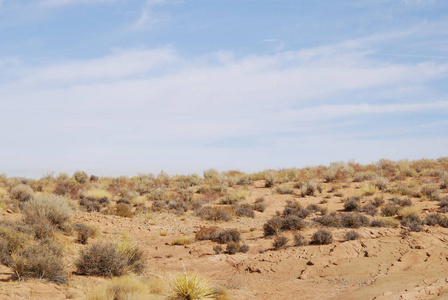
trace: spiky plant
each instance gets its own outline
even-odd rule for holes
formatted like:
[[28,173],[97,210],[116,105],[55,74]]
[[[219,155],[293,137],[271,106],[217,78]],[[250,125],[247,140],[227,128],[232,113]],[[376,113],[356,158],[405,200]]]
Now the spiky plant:
[[184,273],[178,275],[174,280],[172,284],[173,295],[172,299],[186,300],[203,299],[210,299],[216,297],[216,292],[215,290],[206,279],[202,278],[196,273],[189,273],[185,271]]

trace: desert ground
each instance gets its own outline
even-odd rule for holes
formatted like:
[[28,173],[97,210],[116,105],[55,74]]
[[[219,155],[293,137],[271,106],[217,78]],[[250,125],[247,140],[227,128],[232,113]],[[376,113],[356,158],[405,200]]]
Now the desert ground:
[[[0,256],[0,299],[195,299],[199,298],[232,299],[448,299],[448,158],[393,161],[385,159],[368,165],[340,162],[325,166],[272,170],[249,174],[238,171],[219,172],[210,168],[200,175],[141,174],[134,177],[99,177],[79,171],[74,174],[47,175],[39,179],[0,177]],[[205,281],[212,292],[195,297],[176,293],[176,279],[197,276]],[[107,261],[102,260],[100,251],[88,252],[94,245],[109,245],[114,253],[132,253],[132,259],[116,256],[126,262],[114,271]],[[93,268],[98,263],[103,269]]]

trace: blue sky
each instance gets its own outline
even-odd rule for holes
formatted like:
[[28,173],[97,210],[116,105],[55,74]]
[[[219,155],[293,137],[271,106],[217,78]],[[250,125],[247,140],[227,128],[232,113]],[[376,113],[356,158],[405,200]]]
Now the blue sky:
[[39,177],[48,172],[71,172],[82,170],[99,175],[132,175],[149,172],[192,173],[207,169],[254,171],[270,168],[299,167],[340,161],[375,162],[381,158],[400,159],[435,158],[448,155],[448,2],[443,0],[343,0],[339,1],[245,0],[0,0],[0,171],[10,176]]

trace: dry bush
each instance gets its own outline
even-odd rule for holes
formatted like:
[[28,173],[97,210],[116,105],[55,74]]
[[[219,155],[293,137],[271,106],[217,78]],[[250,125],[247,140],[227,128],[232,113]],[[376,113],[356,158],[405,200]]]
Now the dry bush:
[[330,214],[319,217],[315,219],[314,220],[324,226],[331,227],[340,227],[341,225],[341,219],[339,215],[335,212],[331,212]]
[[356,182],[362,182],[366,180],[370,180],[377,176],[377,175],[375,172],[371,171],[362,171],[354,174],[354,178],[353,181]]
[[76,171],[73,175],[72,177],[79,183],[82,184],[86,183],[89,179],[89,177],[87,173],[83,171]]
[[446,189],[448,186],[448,172],[444,172],[440,175],[440,179],[439,181],[441,190],[442,189]]
[[240,189],[232,192],[232,193],[225,196],[221,199],[221,204],[235,204],[239,202],[247,199],[250,195],[251,194],[250,191],[242,189]]
[[320,229],[313,234],[312,237],[311,243],[315,245],[324,245],[333,243],[333,236],[331,232],[327,230],[323,229]]
[[46,219],[59,228],[63,228],[63,226],[71,220],[72,210],[67,199],[63,197],[55,195],[50,194],[36,197],[25,203],[22,211],[25,216],[26,222],[31,224],[36,222],[40,219]]
[[383,224],[384,225],[380,227],[384,227],[397,228],[400,224],[400,222],[394,218],[392,217],[378,217],[375,221],[379,222]]
[[432,200],[439,200],[440,193],[440,189],[438,185],[434,184],[428,184],[430,185],[426,185],[422,186],[421,191],[421,193],[429,199]]
[[195,238],[197,240],[213,240],[217,239],[222,231],[219,227],[215,226],[211,227],[204,227],[202,228],[196,233]]
[[317,192],[321,190],[321,188],[317,180],[313,179],[307,182],[303,183],[300,188],[302,197],[309,196],[316,196]]
[[[226,249],[226,253],[230,255],[237,254],[235,253],[240,252],[244,253],[248,251],[249,250],[249,246],[245,244],[241,244],[238,242],[231,241],[227,243]],[[217,250],[219,250],[220,249],[216,249],[215,251],[218,255]]]
[[295,215],[301,218],[305,218],[311,214],[311,211],[307,209],[304,209],[300,203],[294,200],[295,201],[292,201],[288,200],[285,207],[283,211],[283,216],[294,215]]
[[394,197],[395,198],[390,199],[392,202],[398,205],[403,207],[407,206],[411,206],[413,205],[412,200],[408,198],[402,199]]
[[415,214],[412,213],[407,215],[401,220],[401,224],[406,227],[407,227],[412,231],[416,232],[420,232],[422,229],[422,222],[419,216]]
[[386,178],[381,176],[374,178],[374,185],[380,190],[385,190],[390,181]]
[[372,220],[371,223],[371,227],[386,227],[386,223],[380,220],[376,219],[374,220]]
[[133,217],[134,213],[132,210],[132,205],[125,203],[117,203],[114,209],[113,213],[117,216],[131,218]]
[[94,227],[90,225],[84,224],[75,224],[75,226],[74,226],[77,233],[77,241],[82,244],[86,244],[88,243],[88,239],[91,238],[95,237],[97,233],[97,229]]
[[406,206],[402,208],[397,213],[400,218],[404,218],[408,215],[412,214],[419,215],[421,214],[421,210],[417,207],[413,206]]
[[301,218],[296,215],[286,215],[282,220],[282,224],[281,229],[284,230],[299,230],[304,229],[307,225],[307,223]]
[[30,224],[32,235],[37,239],[42,239],[49,238],[53,237],[55,227],[49,220],[45,219],[34,219],[32,224]]
[[358,228],[363,226],[367,226],[366,227],[370,225],[370,221],[367,217],[357,213],[349,213],[345,214],[342,214],[340,218],[340,222],[342,227],[349,228]]
[[18,200],[23,202],[28,201],[32,198],[34,194],[33,190],[30,186],[23,184],[19,184],[11,189],[10,194],[11,199]]
[[369,204],[365,206],[364,206],[362,210],[367,214],[371,216],[377,215],[378,213],[378,209],[375,205]]
[[151,190],[147,195],[147,199],[150,201],[163,201],[167,203],[171,200],[171,195],[170,191],[166,188],[158,188]]
[[378,207],[385,203],[385,200],[384,199],[379,197],[375,197],[374,199],[369,202],[376,207]]
[[81,206],[85,208],[87,212],[98,212],[107,208],[110,203],[110,202],[106,197],[98,199],[85,197],[82,197],[82,198],[79,203],[80,205]]
[[277,172],[270,170],[271,171],[266,171],[264,175],[265,185],[266,188],[269,188],[275,185],[275,184],[279,182],[279,180]]
[[213,248],[213,249],[215,252],[215,254],[220,254],[224,252],[224,251],[222,247],[223,246],[217,245],[216,244]]
[[104,242],[98,242],[85,249],[82,250],[79,257],[75,263],[79,274],[91,276],[104,276],[108,277],[113,276],[120,276],[126,273],[128,260],[125,255],[118,250],[116,245]]
[[361,236],[360,235],[357,231],[351,230],[352,231],[347,231],[344,235],[344,240],[347,241],[355,240],[360,239]]
[[204,207],[198,211],[197,215],[206,220],[219,221],[230,221],[232,220],[235,213],[232,208],[228,207]]
[[62,248],[51,240],[48,239],[41,242],[25,248],[13,254],[12,255],[14,262],[12,266],[16,278],[18,279],[30,277],[35,278],[44,278],[56,282],[66,282],[66,275],[63,258]]
[[303,235],[299,233],[295,233],[294,236],[294,245],[297,246],[305,246],[309,244],[309,241]]
[[89,189],[81,192],[81,196],[85,198],[89,198],[97,200],[104,198],[105,198],[110,201],[112,199],[112,195],[110,192],[103,189],[96,188],[94,189]]
[[214,287],[206,280],[202,278],[196,273],[192,273],[184,272],[177,276],[173,281],[171,285],[172,291],[171,299],[185,300],[202,299],[211,299],[216,297],[216,291]]
[[260,212],[264,212],[266,208],[266,205],[263,198],[263,201],[259,201],[259,202],[256,201],[253,205],[253,209],[256,211]]
[[233,208],[237,216],[242,217],[246,217],[253,218],[255,217],[255,213],[253,207],[253,205],[247,204],[243,204]]
[[359,211],[361,208],[361,203],[359,197],[353,196],[344,200],[344,209],[347,211]]
[[55,194],[63,196],[69,195],[75,191],[76,190],[77,190],[79,184],[73,179],[58,179],[54,192]]
[[222,231],[221,231],[216,239],[217,242],[222,244],[226,243],[233,242],[239,243],[237,242],[241,241],[241,233],[236,229],[230,229]]
[[275,250],[285,247],[289,240],[286,236],[282,235],[276,235],[272,244]]
[[146,266],[146,261],[144,253],[140,248],[138,243],[124,236],[121,241],[116,246],[118,251],[125,257],[126,261],[126,272],[130,272],[139,273],[143,272],[143,271]]
[[425,225],[434,226],[439,225],[446,228],[448,227],[448,217],[444,215],[436,213],[434,213],[426,216],[423,222]]
[[279,233],[283,225],[283,219],[277,216],[274,216],[266,222],[263,226],[264,234],[264,236],[268,236],[275,235]]
[[400,208],[400,207],[394,204],[390,203],[388,203],[388,204],[382,207],[381,210],[381,211],[385,216],[390,217],[397,215]]
[[27,233],[23,232],[23,228],[19,228],[22,226],[16,226],[19,224],[1,222],[0,225],[0,262],[8,266],[12,266],[13,263],[12,254],[26,247],[30,241],[31,237]]
[[276,193],[283,194],[294,194],[294,188],[292,186],[288,185],[281,185],[283,186],[278,186],[275,190]]
[[410,187],[404,184],[400,183],[393,189],[393,192],[404,196],[409,195],[411,195],[412,191]]

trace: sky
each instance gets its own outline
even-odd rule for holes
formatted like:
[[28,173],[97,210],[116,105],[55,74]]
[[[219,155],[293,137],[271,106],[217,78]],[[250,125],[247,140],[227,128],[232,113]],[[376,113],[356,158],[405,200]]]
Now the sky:
[[375,162],[382,158],[397,160],[448,157],[448,0],[78,0],[0,0],[0,172],[10,176],[39,177],[50,172],[73,172],[79,169],[100,176],[132,175],[165,171],[171,174],[200,173],[206,169],[253,171],[327,164],[337,161]]

